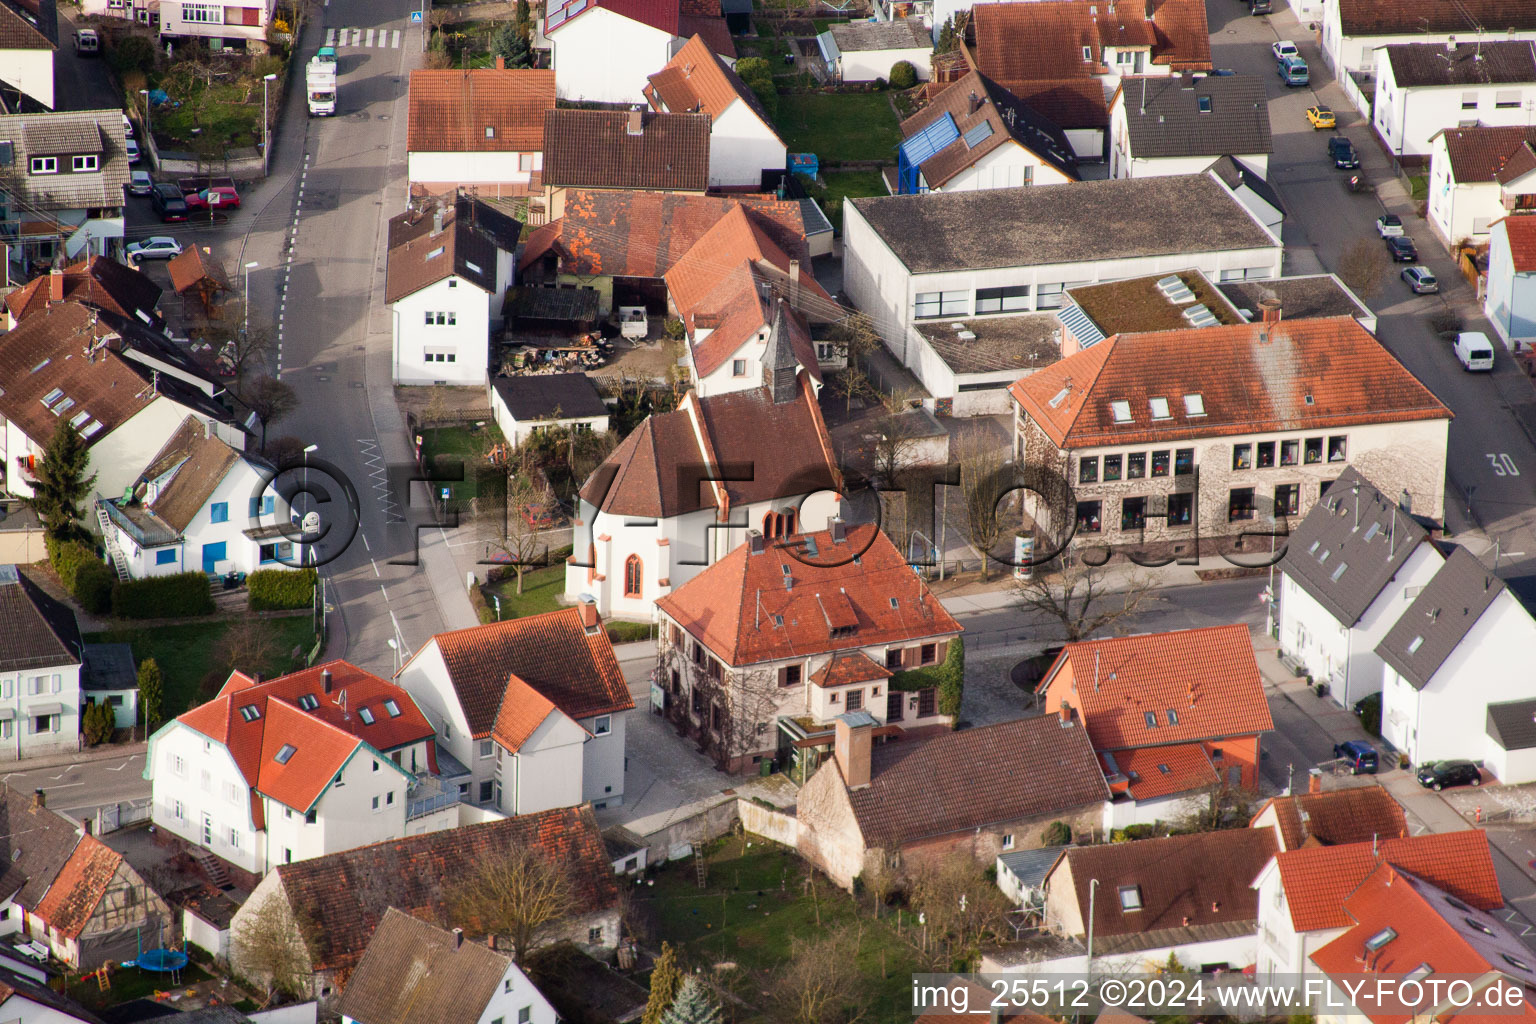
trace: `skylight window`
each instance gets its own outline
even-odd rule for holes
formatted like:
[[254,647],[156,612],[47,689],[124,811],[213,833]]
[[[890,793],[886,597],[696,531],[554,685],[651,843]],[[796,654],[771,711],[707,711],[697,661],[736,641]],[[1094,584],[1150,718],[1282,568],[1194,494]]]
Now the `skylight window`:
[[1398,933],[1393,929],[1389,927],[1371,936],[1365,943],[1366,951],[1377,952],[1398,937]]
[[1156,728],[1158,724],[1156,713],[1151,711],[1149,711],[1144,713],[1144,717],[1145,723],[1148,728]]
[[261,712],[258,706],[254,705],[246,705],[239,708],[239,713],[243,720],[247,722],[253,722],[257,720],[261,717]]
[[365,725],[370,725],[374,723],[375,719],[373,712],[370,708],[364,707],[358,710],[359,717]]
[[1317,558],[1320,564],[1326,563],[1326,562],[1331,556],[1331,549],[1324,548],[1318,555]]
[[1363,538],[1367,541],[1373,539],[1380,531],[1380,524],[1373,522],[1368,527]]
[[296,752],[296,747],[291,744],[283,744],[273,759],[278,763],[286,765]]
[[385,700],[383,705],[388,715],[393,718],[401,716],[401,711],[396,701],[393,698]]
[[426,259],[430,260],[441,256],[445,251],[445,247],[439,246],[430,251],[427,255]]
[[1200,113],[1208,113],[1212,112],[1212,98],[1208,96],[1202,96],[1197,99],[1198,107]]
[[1464,917],[1465,922],[1473,929],[1487,936],[1494,936],[1493,930],[1485,924],[1470,917]]
[[1422,645],[1423,641],[1423,636],[1416,636],[1408,647],[1408,653],[1411,654],[1416,653]]
[[1186,394],[1183,399],[1187,416],[1204,416],[1206,413],[1202,394]]
[[44,359],[33,367],[31,368],[30,373],[36,373],[48,366],[51,361],[51,357]]
[[1520,969],[1528,972],[1532,970],[1529,964],[1522,960],[1509,954],[1505,953],[1501,955],[1506,962]]
[[1128,401],[1111,401],[1110,407],[1113,420],[1117,423],[1130,423],[1132,418]]
[[1422,963],[1407,975],[1407,979],[1416,981],[1433,974],[1433,967],[1426,962]]
[[889,600],[890,608],[894,610],[899,608],[899,599],[892,596]]
[[1118,891],[1122,910],[1127,912],[1142,910],[1142,896],[1138,885],[1134,885],[1120,886]]
[[1178,715],[1176,710],[1171,708],[1166,710],[1166,714],[1169,725],[1179,725],[1179,720]]
[[1331,575],[1331,580],[1337,582],[1348,568],[1348,564],[1345,562],[1340,562]]
[[1159,763],[1157,767],[1162,774],[1167,775],[1171,775],[1172,773],[1171,769],[1167,764]]
[[90,414],[86,410],[82,410],[69,420],[72,427],[78,429],[84,422],[90,418]]
[[305,711],[314,711],[318,706],[318,700],[316,696],[312,694],[302,694],[298,700],[298,706]]
[[56,416],[62,416],[63,413],[74,407],[76,403],[74,399],[66,397],[50,410]]
[[56,387],[43,396],[42,403],[45,407],[50,407],[61,398],[63,397],[64,393],[61,389]]
[[1149,399],[1149,403],[1151,415],[1154,420],[1159,420],[1171,418],[1169,403],[1167,397],[1155,397]]
[[102,429],[102,423],[98,421],[93,420],[80,430],[82,437],[88,439],[92,437]]
[[775,627],[783,627],[783,619],[782,615],[776,614],[773,617]]

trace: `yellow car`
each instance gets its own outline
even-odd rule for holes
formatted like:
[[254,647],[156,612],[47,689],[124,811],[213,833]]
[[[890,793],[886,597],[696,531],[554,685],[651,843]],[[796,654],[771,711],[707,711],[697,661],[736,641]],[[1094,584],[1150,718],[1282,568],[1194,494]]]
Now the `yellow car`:
[[1332,129],[1336,127],[1335,116],[1331,109],[1324,106],[1319,105],[1311,107],[1306,110],[1306,115],[1309,122],[1314,129]]

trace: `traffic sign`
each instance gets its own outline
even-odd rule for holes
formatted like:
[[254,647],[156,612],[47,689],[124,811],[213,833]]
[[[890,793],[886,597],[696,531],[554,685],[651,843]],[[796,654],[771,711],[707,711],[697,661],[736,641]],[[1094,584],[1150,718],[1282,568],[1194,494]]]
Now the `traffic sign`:
[[419,10],[410,12],[410,19],[412,23],[421,23],[423,19],[422,11]]

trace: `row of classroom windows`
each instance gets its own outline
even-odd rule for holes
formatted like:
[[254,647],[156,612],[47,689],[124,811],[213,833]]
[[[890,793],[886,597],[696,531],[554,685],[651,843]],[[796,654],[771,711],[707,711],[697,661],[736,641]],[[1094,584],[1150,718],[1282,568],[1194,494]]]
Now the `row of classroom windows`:
[[[914,318],[919,320],[1057,309],[1064,305],[1065,293],[1071,289],[1087,287],[1095,282],[1077,281],[1041,283],[1037,286],[1021,285],[987,288],[940,291],[917,293],[914,298]],[[1267,267],[1223,269],[1218,275],[1220,283],[1271,277],[1272,271]],[[974,293],[974,315],[971,309]]]
[[[1100,456],[1083,456],[1078,461],[1078,483],[1083,484],[1101,482],[1107,482],[1148,477],[1168,477],[1171,469],[1173,476],[1191,475],[1194,470],[1194,448],[1180,448]],[[1233,445],[1232,470],[1242,470],[1322,464],[1325,460],[1330,463],[1347,461],[1347,436],[1332,436],[1290,440],[1241,443]]]
[[[1237,522],[1256,519],[1260,502],[1254,487],[1229,489],[1227,507],[1227,522]],[[1191,492],[1179,492],[1167,495],[1165,524],[1169,527],[1190,526],[1193,521],[1195,494]],[[1120,498],[1120,531],[1143,529],[1149,512],[1148,499],[1144,495]],[[1077,533],[1102,533],[1103,513],[1107,502],[1103,500],[1076,501],[1075,516]],[[1277,484],[1272,493],[1272,514],[1277,518],[1299,514],[1301,483]],[[1319,486],[1319,499],[1334,481],[1324,481]],[[1154,518],[1165,518],[1161,514],[1151,511]]]

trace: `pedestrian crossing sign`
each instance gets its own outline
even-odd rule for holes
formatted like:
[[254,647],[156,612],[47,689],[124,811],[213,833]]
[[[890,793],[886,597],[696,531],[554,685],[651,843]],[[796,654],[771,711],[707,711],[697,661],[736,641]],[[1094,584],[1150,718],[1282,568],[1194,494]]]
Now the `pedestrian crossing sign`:
[[410,19],[412,23],[419,23],[423,20],[421,10],[410,12]]

